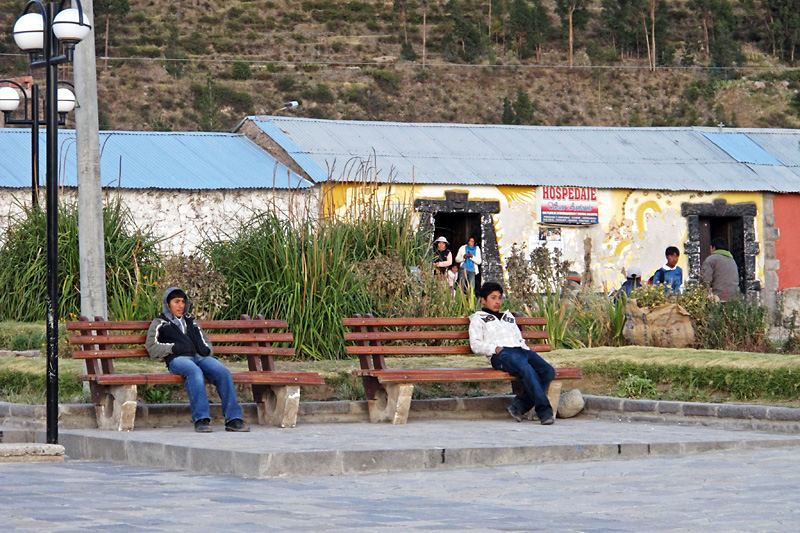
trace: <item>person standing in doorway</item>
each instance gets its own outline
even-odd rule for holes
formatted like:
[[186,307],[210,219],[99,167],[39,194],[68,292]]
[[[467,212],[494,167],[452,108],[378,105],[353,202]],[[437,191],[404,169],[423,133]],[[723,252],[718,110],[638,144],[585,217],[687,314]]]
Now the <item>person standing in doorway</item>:
[[460,281],[469,285],[470,290],[474,291],[476,277],[479,273],[479,266],[482,262],[482,256],[480,247],[476,243],[475,237],[470,237],[467,244],[461,246],[458,251],[456,257],[456,262],[460,264],[461,268],[461,277]]
[[440,236],[435,241],[436,250],[433,264],[437,269],[437,273],[444,275],[446,275],[448,269],[453,263],[453,257],[451,252],[448,247],[450,243],[444,236]]
[[711,253],[702,264],[701,275],[702,280],[710,285],[712,295],[722,301],[726,301],[739,295],[739,278],[738,267],[729,250],[726,239],[718,237],[711,240],[710,245]]

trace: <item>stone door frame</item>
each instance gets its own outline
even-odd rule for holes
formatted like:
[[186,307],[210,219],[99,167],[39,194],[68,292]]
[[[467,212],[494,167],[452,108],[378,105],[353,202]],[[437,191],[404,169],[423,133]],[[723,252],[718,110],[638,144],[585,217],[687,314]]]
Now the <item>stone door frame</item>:
[[416,199],[414,203],[414,209],[420,213],[420,224],[428,230],[433,224],[433,219],[437,213],[458,214],[479,214],[481,230],[481,248],[483,259],[481,267],[482,281],[493,281],[505,285],[502,267],[499,254],[499,248],[492,215],[500,212],[500,202],[495,200],[477,201],[469,201],[469,192],[453,191],[444,191],[445,200],[433,199]]
[[685,202],[681,204],[681,215],[687,219],[688,238],[684,245],[684,252],[687,256],[688,266],[688,281],[699,281],[701,273],[700,255],[701,257],[699,218],[704,217],[741,217],[744,225],[744,245],[746,284],[747,297],[759,297],[761,290],[761,282],[755,278],[757,259],[760,249],[760,243],[756,240],[755,219],[758,213],[756,204],[752,202],[730,204],[724,199],[716,199],[711,203],[693,203]]

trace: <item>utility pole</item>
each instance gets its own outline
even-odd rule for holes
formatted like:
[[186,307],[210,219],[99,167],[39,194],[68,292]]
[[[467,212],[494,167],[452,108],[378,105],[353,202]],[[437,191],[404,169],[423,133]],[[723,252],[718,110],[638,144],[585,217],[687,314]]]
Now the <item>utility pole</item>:
[[[107,319],[107,295],[105,271],[103,208],[103,194],[100,174],[99,129],[94,23],[90,34],[76,47],[74,62],[76,95],[79,107],[75,110],[77,150],[78,207],[81,314],[93,320],[97,315]],[[82,0],[83,9],[94,22],[93,0]]]

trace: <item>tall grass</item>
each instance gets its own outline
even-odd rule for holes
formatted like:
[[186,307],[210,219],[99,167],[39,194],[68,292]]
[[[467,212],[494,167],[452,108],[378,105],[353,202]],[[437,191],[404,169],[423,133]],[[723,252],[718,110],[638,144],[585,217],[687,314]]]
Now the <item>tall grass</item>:
[[[361,264],[384,256],[404,271],[410,266],[427,265],[428,235],[416,230],[412,212],[406,208],[389,209],[384,206],[373,207],[365,201],[357,217],[337,215],[316,219],[272,210],[257,214],[248,220],[235,221],[231,230],[218,233],[203,245],[203,252],[226,279],[230,290],[230,304],[224,314],[235,319],[240,313],[261,314],[273,318],[286,318],[295,335],[295,348],[304,356],[319,359],[334,359],[346,357],[340,318],[358,313],[373,313],[383,317],[393,313],[401,301],[394,292],[386,298],[376,298],[375,281]],[[409,278],[400,283],[398,294],[412,294],[416,282]]]
[[[109,314],[111,318],[122,320],[153,316],[153,284],[160,260],[156,248],[157,240],[148,233],[136,229],[129,211],[123,207],[118,199],[105,205],[103,213],[104,219],[106,272]],[[22,206],[21,212],[11,218],[1,240],[0,257],[0,319],[31,322],[44,320],[46,312],[46,213],[40,206]],[[77,317],[80,312],[80,266],[78,244],[78,212],[76,203],[63,203],[59,208],[58,234],[59,260],[58,282],[59,288],[59,315],[64,318]]]

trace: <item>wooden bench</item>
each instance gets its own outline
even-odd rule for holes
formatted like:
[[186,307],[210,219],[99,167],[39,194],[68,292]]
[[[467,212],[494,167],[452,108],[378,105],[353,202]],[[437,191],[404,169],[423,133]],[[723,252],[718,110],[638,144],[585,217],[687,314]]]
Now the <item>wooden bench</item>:
[[[285,320],[266,320],[260,314],[254,320],[243,314],[241,320],[198,321],[214,345],[214,354],[246,355],[248,362],[248,371],[232,373],[234,383],[250,384],[257,407],[259,424],[294,428],[298,411],[301,385],[324,385],[324,379],[316,373],[276,371],[275,357],[295,357],[294,347],[275,347],[272,343],[292,343],[293,337]],[[81,347],[72,354],[75,359],[85,359],[87,373],[78,377],[89,382],[99,429],[133,430],[137,399],[137,385],[180,384],[184,377],[166,372],[156,373],[119,374],[114,372],[114,360],[121,358],[150,358],[144,346],[150,321],[108,322],[97,316],[94,322],[82,316],[78,321],[68,322],[69,344]]]
[[[347,354],[358,356],[361,368],[353,373],[362,378],[367,399],[371,422],[391,422],[395,424],[403,424],[407,421],[414,384],[425,382],[459,382],[510,381],[515,394],[522,392],[522,384],[512,375],[489,367],[471,368],[437,368],[391,369],[386,366],[386,356],[473,355],[469,343],[469,318],[376,318],[370,315],[341,320],[346,330]],[[537,353],[550,351],[544,318],[525,318],[517,315],[517,322],[524,338],[535,342],[528,346]],[[578,368],[556,368],[556,376],[548,391],[548,398],[556,414],[562,384],[560,380],[581,378],[582,374]],[[480,354],[480,361],[487,362],[486,357]]]

